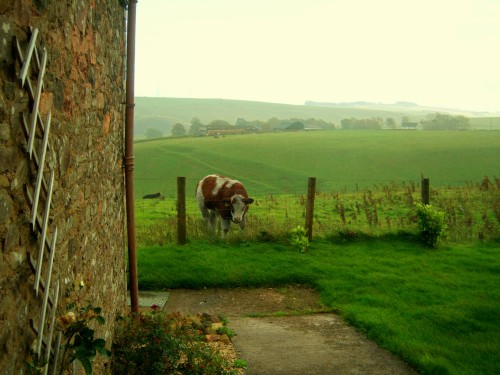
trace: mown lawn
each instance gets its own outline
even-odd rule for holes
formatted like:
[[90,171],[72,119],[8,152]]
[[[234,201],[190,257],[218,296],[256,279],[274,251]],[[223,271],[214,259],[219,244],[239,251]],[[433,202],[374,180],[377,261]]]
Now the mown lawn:
[[341,314],[346,320],[381,346],[398,355],[424,374],[500,374],[500,282],[500,243],[496,242],[447,245],[438,249],[428,249],[409,238],[390,236],[382,238],[371,238],[355,241],[338,238],[313,242],[308,253],[301,253],[286,242],[247,242],[234,238],[227,243],[216,240],[192,242],[185,246],[146,247],[138,250],[139,284],[141,290],[148,289],[258,286],[274,286],[294,283],[309,284],[318,290],[324,303]]

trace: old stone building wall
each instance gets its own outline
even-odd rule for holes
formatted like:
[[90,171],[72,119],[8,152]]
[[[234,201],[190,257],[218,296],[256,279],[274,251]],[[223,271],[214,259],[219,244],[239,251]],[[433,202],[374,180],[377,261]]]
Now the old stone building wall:
[[[37,50],[47,49],[47,63],[39,110],[44,120],[51,110],[51,126],[43,177],[48,178],[51,168],[55,174],[49,224],[49,236],[53,235],[54,227],[58,229],[52,280],[60,283],[60,306],[64,305],[64,296],[72,287],[74,282],[84,281],[84,298],[94,305],[102,307],[107,324],[97,329],[97,336],[106,339],[108,347],[112,340],[115,317],[123,313],[126,306],[126,282],[124,182],[122,163],[124,148],[125,11],[118,0],[16,0],[0,2],[0,301],[0,374],[19,374],[23,372],[36,336],[29,323],[40,324],[41,297],[34,292],[34,274],[29,258],[37,259],[41,234],[32,228],[29,219],[32,209],[26,191],[32,191],[37,172],[33,162],[27,154],[27,142],[22,130],[21,113],[31,114],[33,104],[25,87],[21,87],[18,77],[20,66],[13,51],[13,37],[17,38],[23,50],[27,49],[32,28],[38,29]],[[101,359],[94,367],[94,373],[103,373],[105,364]],[[39,134],[35,141],[35,153],[42,147]],[[39,74],[35,69],[29,73],[33,80]],[[45,253],[43,265],[48,263]]]

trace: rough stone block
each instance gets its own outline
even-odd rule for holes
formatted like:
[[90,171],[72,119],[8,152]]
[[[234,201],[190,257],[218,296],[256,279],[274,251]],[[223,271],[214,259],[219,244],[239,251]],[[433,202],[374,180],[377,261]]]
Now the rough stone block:
[[7,233],[5,237],[4,248],[4,252],[8,252],[9,251],[13,248],[17,246],[19,246],[20,240],[19,229],[17,225],[13,224],[11,224],[8,228]]
[[214,332],[215,330],[215,332],[219,329],[224,327],[224,324],[221,322],[217,323],[212,323],[211,327]]
[[13,209],[13,202],[11,198],[3,188],[1,191],[0,189],[0,224],[6,223],[10,220],[10,216]]
[[1,123],[0,124],[0,141],[2,142],[6,142],[10,140],[10,134],[11,134],[9,125],[7,123],[3,122]]

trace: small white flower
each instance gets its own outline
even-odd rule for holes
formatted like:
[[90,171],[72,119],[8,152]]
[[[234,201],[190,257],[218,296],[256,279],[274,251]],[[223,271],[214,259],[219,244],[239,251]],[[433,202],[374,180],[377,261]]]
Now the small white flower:
[[34,339],[30,347],[31,351],[34,352],[36,351],[38,344],[38,343],[37,339]]

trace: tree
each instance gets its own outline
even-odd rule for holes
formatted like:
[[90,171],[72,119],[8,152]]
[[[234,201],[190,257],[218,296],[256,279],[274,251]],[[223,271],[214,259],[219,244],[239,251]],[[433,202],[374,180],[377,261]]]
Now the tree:
[[468,130],[471,128],[470,119],[464,116],[460,115],[456,116],[455,117],[458,127],[458,130]]
[[266,132],[270,132],[277,128],[280,122],[280,121],[278,118],[274,117],[272,117],[262,126],[261,131]]
[[224,120],[212,120],[207,126],[209,129],[214,130],[226,130],[233,129],[234,127]]
[[378,116],[377,117],[373,117],[371,118],[372,122],[372,125],[375,127],[373,128],[379,129],[383,128],[384,123],[384,119],[382,117]]
[[402,126],[408,123],[410,123],[410,120],[408,116],[403,116],[401,120],[401,124]]
[[385,119],[385,126],[390,129],[395,129],[396,127],[396,122],[394,118],[390,117]]
[[351,117],[352,118],[345,118],[341,120],[341,128],[345,130],[354,129],[355,122],[357,121],[356,119]]
[[302,122],[298,121],[295,121],[289,125],[286,129],[287,130],[304,130],[304,124]]
[[421,120],[421,125],[424,130],[466,130],[470,128],[470,123],[469,119],[464,116],[459,115],[455,116],[449,114],[437,113],[427,115],[425,119]]
[[266,123],[263,123],[260,129],[261,132],[272,132],[273,128],[271,126],[268,122],[264,122]]
[[352,117],[350,118],[346,118],[341,120],[341,125],[342,129],[359,129],[363,130],[374,129],[381,129],[383,121],[381,118],[373,117],[369,119],[357,119]]
[[196,126],[200,125],[198,126],[203,126],[203,124],[199,118],[197,117],[193,117],[191,120],[191,126],[196,125]]
[[171,130],[171,135],[175,137],[182,136],[186,135],[186,129],[184,125],[180,123],[175,123],[177,124],[174,124]]
[[238,127],[243,127],[250,126],[251,124],[251,122],[246,120],[243,118],[238,118],[236,121],[235,126]]
[[193,117],[191,121],[191,125],[189,131],[189,135],[191,135],[196,136],[201,134],[201,130],[205,127],[204,126],[199,119],[200,118],[194,117]]

